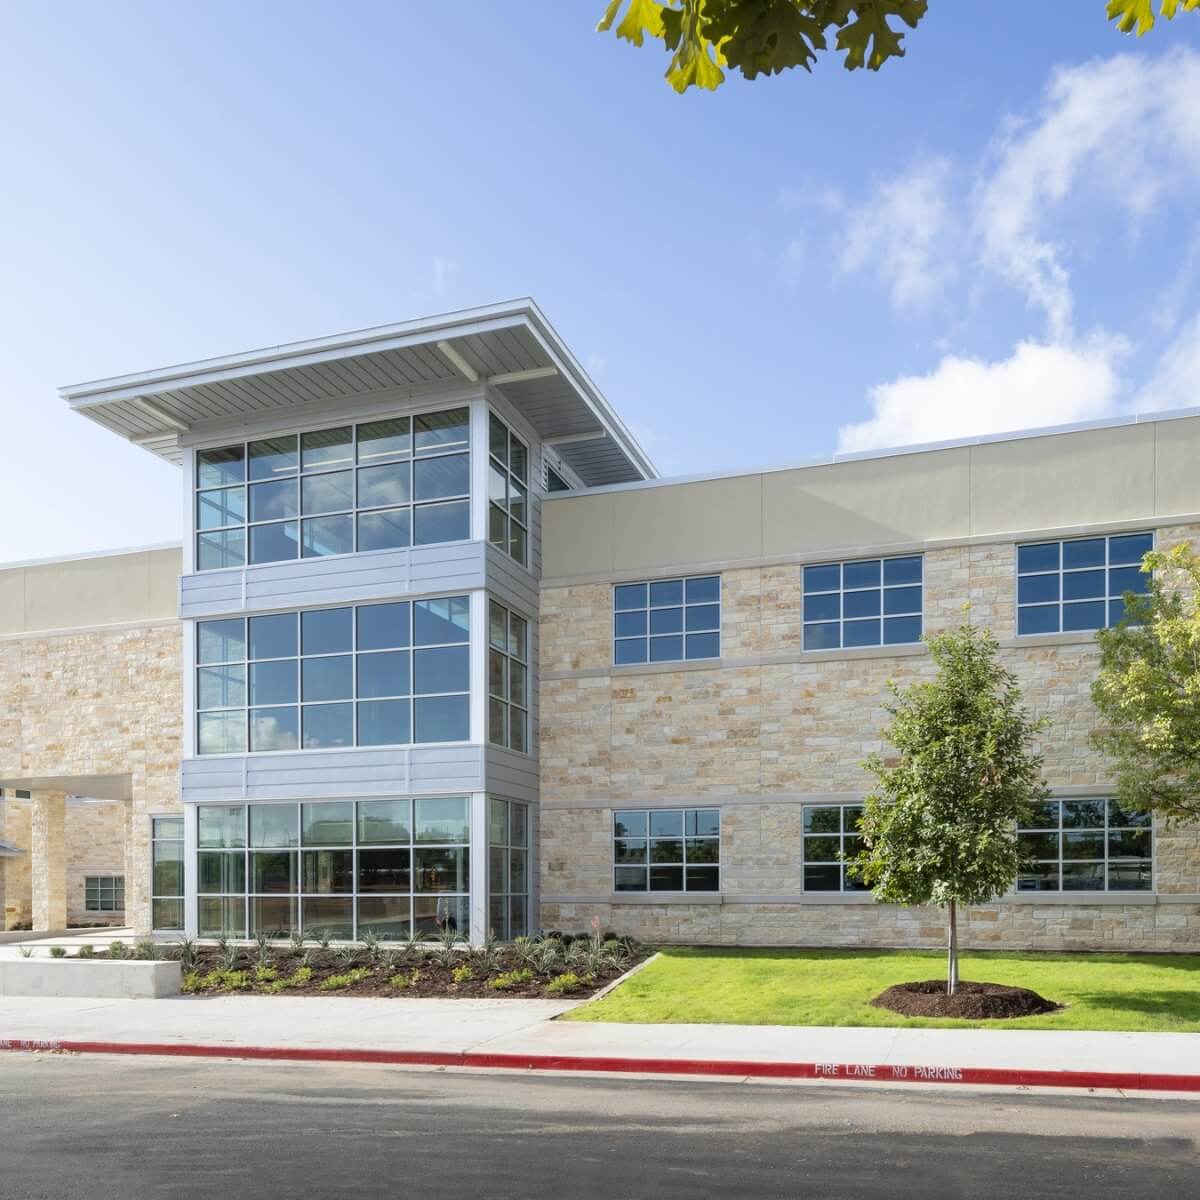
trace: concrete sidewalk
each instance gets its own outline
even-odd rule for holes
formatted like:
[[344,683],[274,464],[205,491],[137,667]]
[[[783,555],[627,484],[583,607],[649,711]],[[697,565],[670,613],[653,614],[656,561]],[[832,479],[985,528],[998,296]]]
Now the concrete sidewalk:
[[54,1048],[250,1057],[649,1073],[902,1082],[994,1083],[1200,1092],[1200,1034],[693,1025],[647,1025],[565,1022],[552,1020],[575,1004],[532,1000],[447,1000],[299,997],[223,996],[148,1000],[0,999],[0,1049]]

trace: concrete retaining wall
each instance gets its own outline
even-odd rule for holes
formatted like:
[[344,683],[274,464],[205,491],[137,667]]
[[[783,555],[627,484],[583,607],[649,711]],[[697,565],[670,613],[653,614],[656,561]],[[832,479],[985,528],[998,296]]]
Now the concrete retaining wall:
[[178,995],[181,989],[181,968],[177,961],[90,960],[31,958],[0,961],[0,995],[78,998],[156,998]]

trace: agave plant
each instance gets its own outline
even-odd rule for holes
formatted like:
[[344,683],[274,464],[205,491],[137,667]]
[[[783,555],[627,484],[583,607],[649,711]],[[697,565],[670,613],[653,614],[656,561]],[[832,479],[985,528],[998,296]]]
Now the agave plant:
[[198,965],[198,950],[195,940],[185,937],[181,938],[173,945],[184,974],[188,973]]
[[486,977],[498,969],[500,964],[500,953],[498,943],[493,930],[489,928],[488,932],[483,942],[471,952],[475,965],[480,974]]
[[238,944],[222,938],[219,943],[218,957],[224,970],[230,971],[235,969],[241,955],[241,948]]
[[362,946],[370,962],[376,963],[380,960],[381,946],[380,939],[377,933],[372,930],[368,930],[362,936],[360,940]]
[[357,945],[351,943],[338,946],[333,951],[335,957],[338,962],[348,967],[353,966],[358,957],[359,949]]

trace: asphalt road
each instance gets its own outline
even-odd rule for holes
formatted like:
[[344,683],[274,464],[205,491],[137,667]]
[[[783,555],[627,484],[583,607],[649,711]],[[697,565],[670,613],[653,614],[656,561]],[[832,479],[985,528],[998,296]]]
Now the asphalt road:
[[0,1199],[5,1200],[134,1200],[183,1197],[268,1200],[274,1197],[521,1200],[589,1200],[600,1197],[700,1200],[715,1197],[923,1200],[1142,1197],[1200,1200],[1200,1102],[895,1089],[891,1090],[420,1071],[373,1067],[5,1054],[0,1055]]

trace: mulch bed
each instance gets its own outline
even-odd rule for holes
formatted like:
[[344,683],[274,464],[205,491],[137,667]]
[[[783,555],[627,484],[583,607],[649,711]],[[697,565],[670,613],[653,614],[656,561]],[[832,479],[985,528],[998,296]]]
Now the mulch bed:
[[[331,949],[311,949],[302,954],[276,947],[265,972],[258,971],[258,950],[253,944],[244,947],[232,969],[246,977],[235,981],[241,986],[230,986],[227,965],[216,946],[197,946],[197,965],[185,974],[185,991],[194,996],[239,994],[383,997],[395,998],[586,999],[651,955],[653,949],[636,944],[628,948],[620,963],[608,965],[589,976],[581,964],[561,960],[545,973],[535,973],[531,979],[499,990],[489,985],[500,975],[530,968],[508,946],[498,949],[495,965],[485,973],[477,957],[465,950],[456,953],[456,966],[471,965],[473,977],[455,981],[452,967],[439,965],[429,950],[382,949],[375,957],[362,950],[349,962]],[[580,984],[558,993],[547,990],[547,984],[567,971],[580,976]],[[343,987],[323,988],[322,983],[331,978],[365,970],[365,976]],[[311,969],[311,978],[295,984],[296,971],[305,966]],[[391,982],[398,976],[406,980],[402,987]]]
[[954,996],[947,996],[945,979],[900,984],[890,987],[871,1001],[871,1005],[914,1017],[980,1019],[1010,1019],[1059,1011],[1063,1006],[1048,1000],[1032,990],[987,982],[959,982]]

